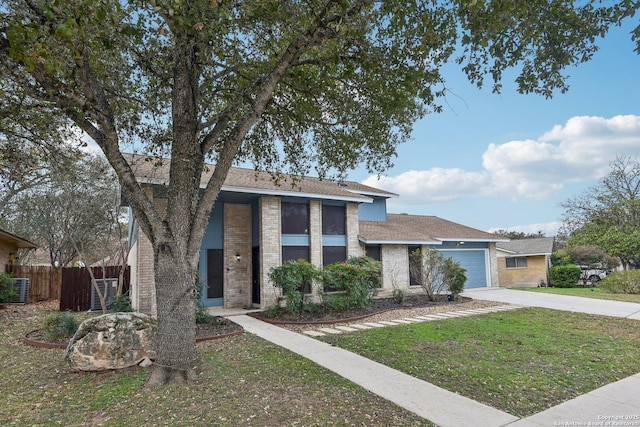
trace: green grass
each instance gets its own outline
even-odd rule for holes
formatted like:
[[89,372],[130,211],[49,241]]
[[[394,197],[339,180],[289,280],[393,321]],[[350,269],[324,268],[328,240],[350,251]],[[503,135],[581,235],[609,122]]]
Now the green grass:
[[520,309],[513,311],[394,327],[375,329],[342,335],[323,337],[325,341],[354,352],[449,390],[521,417],[536,413],[606,384],[640,372],[640,361],[637,350],[640,346],[640,325],[638,321],[555,311],[543,309]]
[[375,426],[402,425],[433,425],[427,421],[365,390],[301,357],[249,334],[198,344],[203,360],[203,373],[193,382],[185,386],[168,386],[149,390],[144,387],[149,374],[147,370],[136,368],[106,373],[77,373],[70,370],[63,357],[64,350],[35,348],[24,344],[21,339],[25,333],[39,327],[45,315],[18,319],[11,309],[0,310],[0,374],[3,403],[0,407],[0,426],[72,426],[89,425],[120,426],[124,425],[247,426],[303,425],[308,426],[344,425]]
[[636,294],[616,294],[607,292],[597,287],[584,287],[582,288],[512,288],[512,289],[553,294],[565,295],[583,297],[600,299],[640,303],[640,295]]

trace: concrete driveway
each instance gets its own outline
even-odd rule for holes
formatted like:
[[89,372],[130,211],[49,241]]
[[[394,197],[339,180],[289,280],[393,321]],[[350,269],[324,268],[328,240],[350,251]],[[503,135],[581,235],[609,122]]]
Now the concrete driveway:
[[529,307],[539,307],[559,310],[633,319],[640,320],[640,304],[634,303],[579,297],[514,290],[503,288],[478,288],[465,291],[460,295],[475,299],[507,303]]

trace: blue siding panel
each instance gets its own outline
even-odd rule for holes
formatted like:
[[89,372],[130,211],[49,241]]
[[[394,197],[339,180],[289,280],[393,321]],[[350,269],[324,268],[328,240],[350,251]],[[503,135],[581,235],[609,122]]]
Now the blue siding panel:
[[444,256],[453,259],[456,261],[460,262],[461,266],[466,269],[467,281],[465,285],[465,289],[484,287],[488,287],[487,278],[487,272],[486,251],[480,250],[443,250],[439,252]]
[[310,246],[310,239],[309,235],[304,235],[300,234],[300,235],[289,234],[287,235],[282,235],[281,242],[281,246]]
[[386,198],[378,197],[373,197],[373,203],[359,203],[358,210],[359,220],[364,221],[387,221]]
[[346,236],[342,235],[323,235],[322,238],[322,246],[346,246],[347,244],[347,240]]

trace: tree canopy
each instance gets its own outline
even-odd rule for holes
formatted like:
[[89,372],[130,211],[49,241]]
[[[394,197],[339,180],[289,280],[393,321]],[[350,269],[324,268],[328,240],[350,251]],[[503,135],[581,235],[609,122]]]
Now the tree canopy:
[[536,238],[541,238],[545,237],[545,233],[540,230],[535,233],[529,233],[503,229],[499,229],[501,230],[494,231],[493,234],[507,238],[513,240],[531,239]]
[[640,164],[637,160],[627,157],[619,157],[610,164],[611,170],[608,175],[601,180],[599,184],[583,193],[567,200],[561,205],[565,210],[563,218],[563,225],[564,233],[569,235],[569,247],[584,245],[595,246],[612,256],[619,257],[625,267],[640,267]]
[[[622,17],[632,15],[638,5],[631,0],[603,6],[599,1],[539,0],[476,1],[262,0],[236,2],[223,0],[5,0],[0,10],[0,131],[24,144],[55,144],[68,129],[79,128],[98,144],[115,171],[139,225],[154,247],[158,318],[158,381],[180,377],[198,365],[192,323],[195,311],[193,284],[201,242],[210,212],[232,163],[246,160],[260,168],[305,174],[314,166],[319,175],[340,174],[363,162],[371,172],[381,172],[390,165],[397,145],[409,137],[414,121],[427,113],[440,111],[440,99],[446,92],[446,82],[440,70],[445,62],[457,61],[471,81],[481,86],[488,75],[494,90],[499,91],[504,70],[517,67],[519,92],[548,96],[569,89],[564,69],[588,60],[597,48],[594,42]],[[134,151],[171,159],[166,212],[157,210],[138,182],[121,152]],[[216,163],[215,171],[201,193],[198,184],[206,159]]]
[[22,163],[14,164],[9,170],[20,171],[21,177],[17,182],[25,181],[30,184],[30,188],[25,188],[13,197],[10,202],[0,207],[2,218],[0,222],[1,226],[29,239],[48,252],[52,265],[65,266],[77,259],[81,247],[85,257],[84,261],[92,262],[113,255],[117,246],[120,204],[117,181],[110,167],[102,157],[68,149],[73,152],[63,157],[57,157],[50,162],[43,159],[36,164],[40,169],[32,171]]

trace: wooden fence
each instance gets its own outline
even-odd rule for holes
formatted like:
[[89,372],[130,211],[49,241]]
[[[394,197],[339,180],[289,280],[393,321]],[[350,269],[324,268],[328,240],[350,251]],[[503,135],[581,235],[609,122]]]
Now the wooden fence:
[[30,281],[27,302],[30,303],[51,299],[59,299],[61,293],[62,273],[62,269],[49,266],[10,265],[7,265],[5,270],[17,278],[28,278]]
[[[89,310],[91,305],[91,278],[87,268],[57,268],[49,266],[7,265],[5,271],[17,278],[28,278],[30,282],[27,303],[32,303],[52,299],[60,299],[60,310],[85,311]],[[104,276],[102,267],[91,268],[96,279],[107,278],[118,278],[121,266],[109,266],[104,268]],[[127,292],[129,288],[130,267],[125,269],[123,293]]]
[[[88,311],[91,307],[91,276],[86,268],[64,268],[62,271],[62,283],[60,297],[60,310],[83,311]],[[95,279],[110,278],[117,278],[120,272],[121,266],[109,266],[104,268],[104,276],[102,267],[93,267],[92,269]],[[129,288],[130,267],[125,269],[123,293],[127,292]]]

